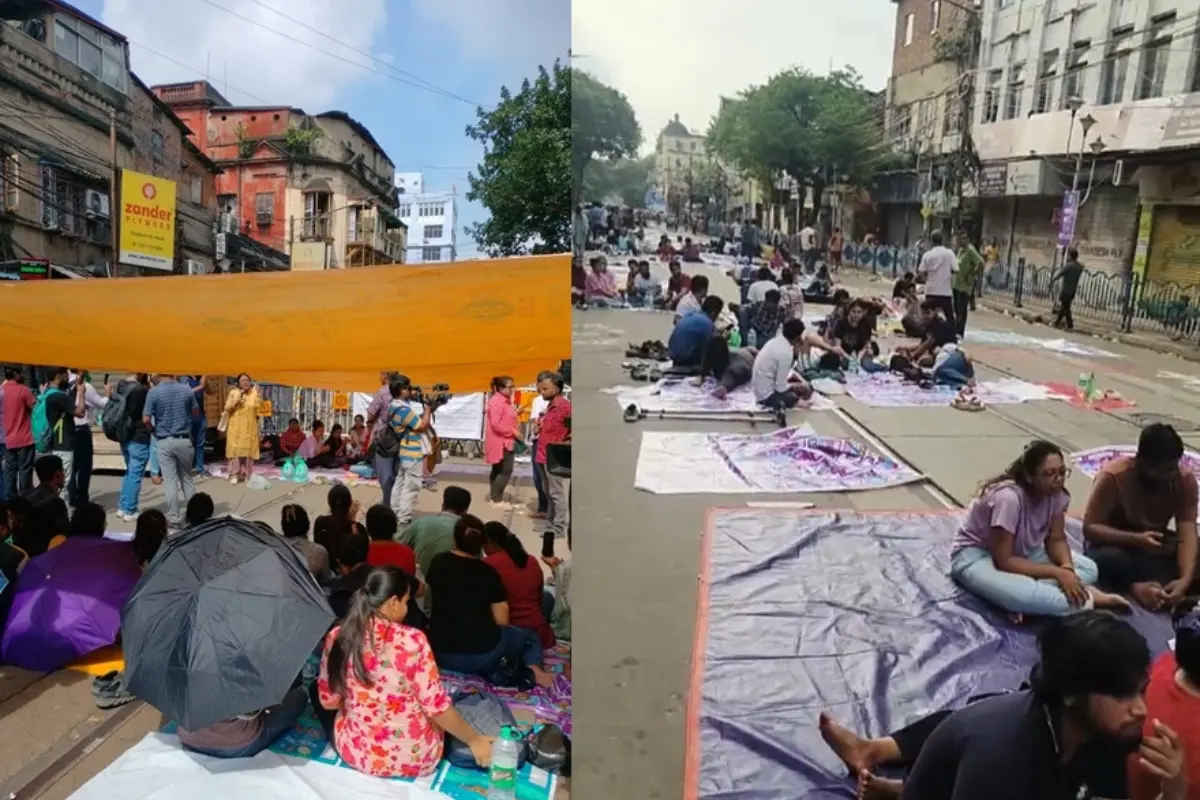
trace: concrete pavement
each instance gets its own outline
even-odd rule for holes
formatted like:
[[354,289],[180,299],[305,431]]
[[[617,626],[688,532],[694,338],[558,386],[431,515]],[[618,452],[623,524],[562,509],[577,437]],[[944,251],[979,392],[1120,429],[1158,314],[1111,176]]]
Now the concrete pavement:
[[[979,482],[1002,470],[1031,438],[1050,438],[1069,452],[1107,444],[1133,444],[1142,421],[1173,420],[1193,445],[1200,445],[1200,416],[1195,394],[1173,379],[1156,377],[1157,371],[1198,372],[1184,362],[1117,343],[1067,336],[1122,356],[1118,359],[1078,358],[1041,350],[970,346],[982,379],[1012,374],[1033,381],[1060,381],[1073,384],[1080,371],[1095,371],[1100,388],[1112,388],[1140,406],[1130,412],[1107,414],[1074,408],[1062,401],[1039,401],[972,414],[947,408],[871,409],[843,396],[836,399],[843,412],[796,412],[791,423],[809,422],[822,434],[848,437],[890,450],[929,476],[929,484],[867,492],[781,497],[736,495],[655,496],[632,489],[642,430],[710,430],[752,432],[748,425],[670,421],[623,422],[613,397],[597,390],[631,382],[620,367],[626,342],[668,338],[671,321],[668,315],[619,311],[579,311],[575,318],[574,440],[579,451],[575,513],[580,553],[574,566],[575,657],[574,710],[576,725],[574,790],[579,797],[675,798],[681,793],[684,759],[684,717],[697,595],[701,530],[708,507],[744,505],[748,500],[787,499],[814,502],[820,508],[919,510],[969,502]],[[1062,339],[999,314],[983,311],[971,316],[971,327]],[[708,273],[715,293],[736,299],[736,288],[720,271],[701,267],[688,270]],[[1074,511],[1082,510],[1089,482],[1077,473],[1070,480]]]
[[[23,800],[65,800],[71,793],[162,722],[158,713],[140,703],[110,712],[97,710],[90,690],[91,676],[67,670],[45,675],[0,665],[0,797],[7,798],[21,787],[29,787],[18,795]],[[281,506],[295,502],[305,507],[311,518],[326,511],[328,485],[276,483],[267,491],[255,491],[223,480],[200,478],[196,489],[212,495],[218,514],[233,514],[268,523],[278,529]],[[530,479],[514,477],[508,493],[521,506],[507,513],[486,504],[486,476],[445,473],[434,491],[422,491],[417,505],[418,515],[440,511],[441,491],[449,484],[468,488],[473,498],[471,512],[485,521],[504,520],[533,553],[540,552],[540,536],[524,507],[536,497]],[[92,499],[111,510],[115,509],[121,477],[100,474],[93,479]],[[163,508],[162,487],[144,482],[141,508]],[[355,497],[367,507],[381,500],[378,487],[364,485],[351,488]],[[109,515],[110,530],[129,530],[131,526]],[[565,555],[565,540],[555,546]]]

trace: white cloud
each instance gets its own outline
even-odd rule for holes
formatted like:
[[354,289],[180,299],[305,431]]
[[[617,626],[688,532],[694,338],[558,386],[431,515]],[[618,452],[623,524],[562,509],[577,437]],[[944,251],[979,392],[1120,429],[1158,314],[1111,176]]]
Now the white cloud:
[[741,5],[723,0],[572,0],[572,49],[578,66],[623,92],[632,104],[643,129],[643,151],[651,150],[658,132],[676,113],[691,130],[703,134],[717,111],[720,96],[731,96],[753,84],[761,84],[778,71],[799,65],[820,74],[849,63],[861,73],[868,89],[882,90],[891,69],[895,6],[885,0],[762,0]]
[[472,58],[516,65],[530,73],[538,65],[549,67],[556,58],[564,60],[571,45],[572,0],[412,0],[414,12],[443,27],[450,39],[457,41],[465,54]]
[[[317,33],[291,21],[250,0],[213,0],[216,4],[262,25],[254,24],[200,0],[105,0],[102,21],[130,38],[132,69],[148,84],[203,79],[207,70],[209,80],[232,102],[244,104],[263,103],[293,104],[315,113],[335,107],[338,94],[347,85],[377,76],[265,29],[277,31],[354,62],[385,72],[388,68],[325,38],[331,36],[362,51],[383,57],[372,48],[386,23],[386,0],[263,0],[290,17],[327,34]],[[139,47],[140,43],[186,66],[175,63]]]

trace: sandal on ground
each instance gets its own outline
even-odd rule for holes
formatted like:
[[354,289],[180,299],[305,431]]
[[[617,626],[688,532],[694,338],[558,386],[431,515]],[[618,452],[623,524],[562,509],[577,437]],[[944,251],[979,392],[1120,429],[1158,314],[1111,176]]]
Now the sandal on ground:
[[967,392],[961,392],[951,401],[951,406],[958,410],[973,412],[978,412],[984,410],[984,405],[975,395]]
[[126,705],[137,698],[125,690],[123,674],[118,674],[114,681],[96,694],[96,707],[104,710],[113,709]]
[[647,364],[636,364],[630,371],[630,375],[633,380],[640,381],[649,381],[650,369]]
[[635,404],[631,403],[625,409],[623,413],[623,420],[628,423],[634,423],[640,420],[642,415],[639,407]]
[[115,669],[109,672],[94,678],[91,689],[93,696],[98,697],[104,692],[109,690],[120,681],[120,672]]

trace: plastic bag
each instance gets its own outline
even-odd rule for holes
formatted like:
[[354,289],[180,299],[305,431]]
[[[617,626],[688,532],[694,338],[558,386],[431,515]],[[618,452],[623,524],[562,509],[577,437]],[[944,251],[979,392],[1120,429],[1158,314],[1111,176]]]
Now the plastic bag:
[[246,482],[246,486],[252,490],[261,491],[269,490],[271,486],[270,482],[264,477],[254,473]]
[[297,456],[294,460],[293,480],[298,483],[305,483],[308,479],[308,467],[304,460]]
[[[482,736],[497,737],[502,727],[516,728],[517,724],[512,711],[496,696],[488,693],[470,692],[458,692],[453,697],[454,706],[461,716]],[[479,769],[468,745],[447,733],[444,757],[455,766],[468,769]],[[521,748],[518,754],[518,768],[524,765],[526,758],[525,749]]]
[[294,475],[294,469],[295,469],[293,461],[289,459],[290,460],[285,460],[281,468],[281,476],[283,480],[288,481],[292,480]]

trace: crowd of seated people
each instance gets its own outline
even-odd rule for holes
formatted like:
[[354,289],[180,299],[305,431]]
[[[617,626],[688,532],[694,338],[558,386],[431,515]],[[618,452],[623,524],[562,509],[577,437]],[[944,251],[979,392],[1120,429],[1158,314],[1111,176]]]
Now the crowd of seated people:
[[264,749],[295,723],[310,702],[341,758],[354,769],[382,777],[415,777],[430,774],[441,758],[446,733],[468,744],[480,765],[487,765],[491,741],[479,734],[458,714],[442,687],[440,669],[478,675],[497,686],[550,687],[555,676],[543,669],[544,649],[555,646],[560,628],[550,625],[566,612],[569,638],[568,571],[560,558],[542,559],[555,577],[554,592],[546,590],[542,566],[501,522],[484,523],[469,513],[470,492],[456,485],[444,489],[442,513],[418,519],[399,532],[394,511],[380,504],[363,512],[344,486],[336,485],[328,494],[329,513],[316,518],[310,540],[307,513],[295,504],[282,508],[280,527],[325,590],[337,621],[323,643],[319,678],[306,692],[299,680],[278,706],[194,731],[180,730],[180,740],[187,749],[223,758],[248,757]]

